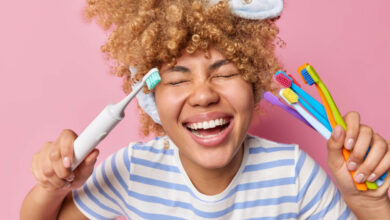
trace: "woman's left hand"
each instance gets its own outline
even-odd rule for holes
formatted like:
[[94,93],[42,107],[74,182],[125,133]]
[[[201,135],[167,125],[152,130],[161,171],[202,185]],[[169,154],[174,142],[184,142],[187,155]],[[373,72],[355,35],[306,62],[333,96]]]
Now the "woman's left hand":
[[[356,112],[350,112],[344,116],[347,127],[346,133],[341,126],[337,125],[334,129],[331,137],[328,142],[328,155],[327,162],[342,195],[349,207],[359,219],[363,219],[375,217],[382,217],[389,218],[390,214],[390,202],[388,194],[388,190],[390,185],[390,173],[386,178],[382,186],[375,190],[361,191],[357,190],[352,179],[359,183],[363,183],[366,181],[375,182],[381,175],[390,170],[390,141],[386,140],[380,135],[375,132],[370,126],[360,124],[360,115]],[[349,159],[345,162],[342,153],[343,146],[351,152]],[[350,171],[355,171],[354,176],[351,176]],[[366,157],[365,156],[370,146],[370,149]]]

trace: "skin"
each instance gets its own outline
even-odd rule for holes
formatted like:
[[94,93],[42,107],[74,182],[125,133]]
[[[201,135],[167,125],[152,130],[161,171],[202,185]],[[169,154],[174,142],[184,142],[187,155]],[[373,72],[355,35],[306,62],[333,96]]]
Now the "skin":
[[[161,72],[162,82],[158,84],[155,90],[156,103],[165,132],[180,149],[180,158],[184,168],[192,181],[199,191],[208,194],[217,194],[225,189],[239,168],[242,160],[243,152],[242,144],[252,119],[254,103],[254,98],[251,85],[242,78],[234,64],[226,60],[216,49],[212,48],[210,52],[210,59],[205,58],[204,52],[198,51],[192,55],[185,53],[178,60],[174,69],[163,66]],[[222,144],[210,147],[201,145],[193,140],[183,122],[192,117],[202,117],[205,113],[222,112],[232,116],[233,129]],[[198,121],[209,121],[202,118]]]
[[[252,117],[255,104],[251,85],[242,79],[240,75],[236,75],[238,69],[230,62],[218,62],[225,59],[217,50],[210,48],[211,59],[206,59],[201,51],[191,55],[185,54],[177,60],[177,65],[173,69],[163,66],[160,70],[162,81],[155,89],[156,101],[160,117],[165,131],[180,150],[180,159],[186,172],[197,189],[207,195],[214,195],[223,191],[229,184],[239,168],[243,157],[242,143],[247,133]],[[389,142],[374,132],[372,128],[360,123],[360,115],[356,112],[350,112],[344,118],[347,125],[346,133],[340,126],[336,126],[328,143],[328,156],[327,160],[332,174],[345,201],[359,219],[386,219],[390,214],[390,201],[387,194],[390,184],[390,176],[386,178],[385,182],[379,189],[362,192],[356,190],[348,170],[353,168],[357,171],[355,175],[363,174],[362,183],[374,172],[374,180],[390,168],[390,157]],[[31,167],[32,172],[37,181],[37,185],[32,189],[23,202],[20,215],[22,219],[86,219],[73,202],[71,192],[83,184],[93,171],[94,162],[98,155],[98,150],[92,151],[83,162],[73,173],[69,170],[73,157],[73,142],[77,136],[72,130],[64,130],[55,141],[46,143],[39,152],[34,155]],[[206,147],[193,140],[183,124],[189,118],[201,116],[211,112],[222,112],[230,115],[232,119],[232,130],[223,142],[211,147]],[[342,155],[342,146],[348,146],[352,151],[349,162],[345,162]],[[370,144],[371,148],[366,160],[362,160]]]
[[73,219],[77,220],[87,219],[78,209],[73,202],[71,190],[81,187],[91,174],[93,170],[96,159],[99,153],[97,149],[93,150],[76,169],[72,173],[70,170],[73,158],[73,141],[77,138],[77,134],[71,130],[63,130],[56,141],[45,143],[41,150],[34,155],[32,159],[31,170],[38,184],[28,193],[22,205],[20,215],[20,219]]
[[[332,174],[343,197],[348,206],[359,219],[387,219],[390,215],[390,201],[388,196],[388,192],[390,184],[390,179],[388,174],[383,185],[376,190],[358,191],[354,186],[353,177],[357,182],[362,183],[368,179],[370,175],[375,176],[369,181],[374,181],[384,173],[390,169],[390,141],[386,140],[378,134],[374,132],[372,128],[366,125],[360,124],[360,114],[356,112],[349,112],[344,118],[347,125],[346,133],[343,128],[338,125],[334,128],[332,135],[327,144],[328,148],[328,155],[327,162]],[[348,162],[345,162],[341,152],[342,148],[350,143],[351,154]],[[364,161],[365,153],[371,144],[371,150]],[[356,170],[354,177],[349,174],[348,170]],[[363,174],[363,178],[358,178],[358,174]],[[355,163],[356,167],[349,165]]]

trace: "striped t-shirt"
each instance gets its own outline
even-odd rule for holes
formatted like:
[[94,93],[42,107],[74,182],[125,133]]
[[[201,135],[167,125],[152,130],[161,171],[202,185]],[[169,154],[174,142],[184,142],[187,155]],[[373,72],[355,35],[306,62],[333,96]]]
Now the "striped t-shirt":
[[134,143],[116,152],[99,165],[84,185],[77,190],[73,191],[74,202],[84,215],[92,219],[114,219],[120,216],[132,219],[269,219],[357,219],[346,205],[339,192],[325,172],[305,153],[299,149],[297,145],[290,145],[277,143],[257,137],[248,135],[244,143],[244,154],[241,166],[233,179],[227,188],[219,194],[210,196],[201,193],[194,187],[181,164],[176,145],[166,136],[157,138],[147,143]]

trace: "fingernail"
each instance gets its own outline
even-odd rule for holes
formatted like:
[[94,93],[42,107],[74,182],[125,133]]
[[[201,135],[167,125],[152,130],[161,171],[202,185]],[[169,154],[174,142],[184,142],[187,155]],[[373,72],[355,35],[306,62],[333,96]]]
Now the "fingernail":
[[71,182],[73,181],[75,176],[74,176],[73,172],[71,175],[66,178],[66,181]]
[[338,140],[341,134],[341,130],[339,126],[336,126],[334,130],[333,131],[332,135],[333,139]]
[[357,164],[354,162],[351,161],[349,162],[347,168],[348,166],[348,170],[353,171],[357,169]]
[[354,140],[351,138],[350,137],[347,141],[346,145],[345,146],[346,149],[351,150],[353,148],[354,144]]
[[370,182],[374,182],[376,178],[376,175],[377,174],[374,173],[370,174],[370,176],[366,179]]
[[71,165],[70,158],[68,157],[64,157],[63,160],[63,164],[65,168],[67,168],[71,167]]
[[66,182],[63,188],[70,188],[71,184],[72,183]]
[[355,181],[358,183],[362,183],[364,178],[364,174],[360,174],[362,173],[359,174],[355,176]]

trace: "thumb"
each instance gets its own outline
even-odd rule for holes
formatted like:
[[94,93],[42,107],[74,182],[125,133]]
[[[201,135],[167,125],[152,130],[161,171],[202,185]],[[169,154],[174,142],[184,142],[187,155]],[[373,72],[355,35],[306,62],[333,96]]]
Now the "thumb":
[[339,125],[336,125],[333,130],[331,137],[327,142],[328,154],[327,162],[329,167],[332,171],[336,171],[340,169],[344,164],[344,158],[342,153],[345,136],[345,132],[343,128]]
[[72,186],[76,186],[76,188],[79,186],[83,185],[84,183],[92,173],[94,168],[95,163],[99,153],[99,151],[98,149],[94,149],[83,161],[76,169],[74,172],[75,172],[75,179],[73,182]]

